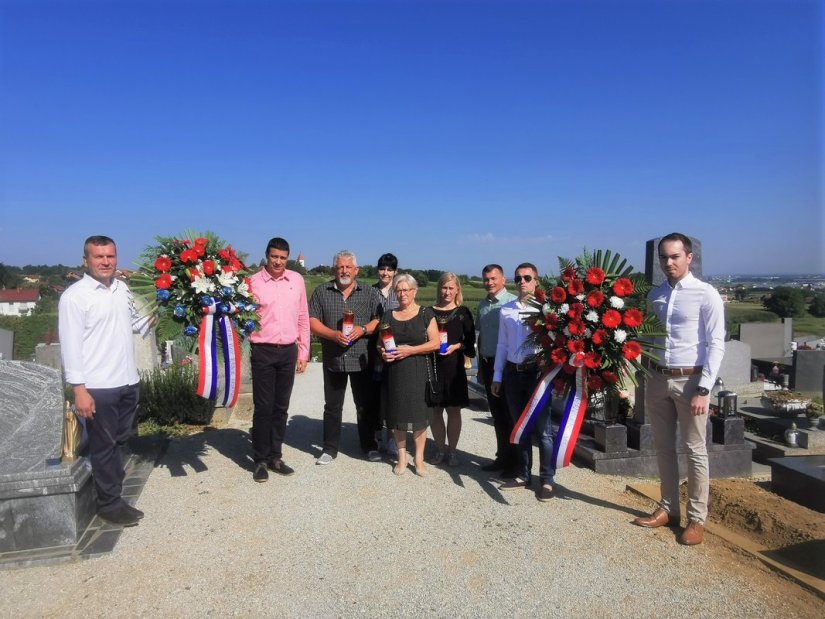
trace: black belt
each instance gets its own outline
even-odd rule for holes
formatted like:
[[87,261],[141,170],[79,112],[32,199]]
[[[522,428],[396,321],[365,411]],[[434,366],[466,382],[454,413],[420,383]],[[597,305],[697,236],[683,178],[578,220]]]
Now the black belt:
[[287,344],[282,344],[260,343],[252,342],[251,344],[254,346],[268,347],[273,348],[289,348],[295,346],[296,344],[295,342]]
[[690,376],[696,374],[701,373],[703,368],[702,366],[675,368],[670,368],[664,367],[652,362],[648,362],[649,368],[663,375],[673,377],[677,377]]
[[535,362],[523,363],[515,363],[507,360],[505,368],[521,373],[522,372],[535,372],[537,369],[537,365]]

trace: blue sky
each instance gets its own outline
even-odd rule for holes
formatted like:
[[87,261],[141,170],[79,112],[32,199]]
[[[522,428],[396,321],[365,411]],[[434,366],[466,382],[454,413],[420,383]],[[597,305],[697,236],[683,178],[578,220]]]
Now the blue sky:
[[705,273],[825,272],[823,241],[823,2],[803,1],[422,1],[83,1],[0,0],[0,261],[7,264],[78,263],[84,237],[104,233],[118,241],[121,266],[129,267],[155,235],[174,235],[185,229],[211,230],[257,259],[271,236],[284,236],[311,266],[328,263],[337,249],[352,249],[365,264],[389,250],[408,268],[437,268],[476,275],[486,262],[500,262],[509,273],[519,261],[533,261],[545,272],[556,271],[558,255],[573,257],[584,247],[618,250],[642,271],[645,241],[678,229],[703,241]]

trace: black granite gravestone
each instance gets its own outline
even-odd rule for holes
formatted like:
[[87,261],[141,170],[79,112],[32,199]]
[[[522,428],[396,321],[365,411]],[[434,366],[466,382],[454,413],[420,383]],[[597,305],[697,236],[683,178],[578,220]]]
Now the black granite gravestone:
[[90,471],[85,457],[63,465],[60,460],[64,404],[62,379],[58,371],[38,364],[12,361],[0,361],[0,552],[5,552],[74,544],[82,534],[94,515],[95,503]]

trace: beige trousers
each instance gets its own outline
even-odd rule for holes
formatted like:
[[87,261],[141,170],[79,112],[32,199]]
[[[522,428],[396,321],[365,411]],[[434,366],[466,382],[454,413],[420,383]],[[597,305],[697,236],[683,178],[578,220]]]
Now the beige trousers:
[[645,405],[651,422],[661,484],[661,507],[672,516],[680,516],[678,456],[677,458],[677,422],[687,459],[688,499],[688,519],[704,523],[707,517],[709,488],[709,470],[706,440],[708,415],[692,416],[690,409],[690,400],[702,375],[669,378],[654,371],[647,381],[645,397]]

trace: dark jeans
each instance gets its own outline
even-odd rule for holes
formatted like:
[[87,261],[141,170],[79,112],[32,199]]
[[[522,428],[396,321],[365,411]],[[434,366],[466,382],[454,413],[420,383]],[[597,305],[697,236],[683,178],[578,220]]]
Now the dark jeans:
[[[529,484],[531,480],[533,436],[537,436],[539,451],[539,477],[542,484],[553,484],[555,470],[552,457],[553,449],[553,434],[549,402],[539,413],[531,432],[523,434],[518,446],[518,475]],[[505,368],[503,374],[503,388],[512,414],[513,424],[517,422],[524,408],[530,399],[537,384],[539,376],[537,371],[527,371],[519,372],[508,364]]]
[[373,417],[378,412],[371,409],[369,402],[371,391],[379,389],[379,384],[374,382],[372,376],[372,369],[368,368],[357,372],[332,372],[324,365],[324,389],[325,403],[323,417],[323,451],[333,456],[337,456],[341,433],[342,413],[347,384],[349,380],[356,409],[359,439],[362,452],[378,449],[374,434],[379,421]]
[[282,458],[282,446],[288,418],[288,410],[295,377],[298,351],[296,345],[283,347],[265,344],[251,344],[251,365],[254,409],[251,432],[253,459],[256,463],[274,461]]
[[89,438],[89,453],[97,496],[98,511],[113,506],[120,501],[125,473],[121,450],[131,434],[139,397],[139,389],[137,384],[123,387],[99,389],[87,389],[95,403],[95,415],[86,421]]
[[486,358],[479,356],[479,361],[482,371],[483,382],[487,397],[488,406],[493,418],[497,444],[496,459],[504,462],[505,468],[515,470],[517,463],[517,448],[509,442],[513,427],[513,420],[506,400],[503,393],[498,398],[491,393],[491,387],[494,371],[494,358]]

